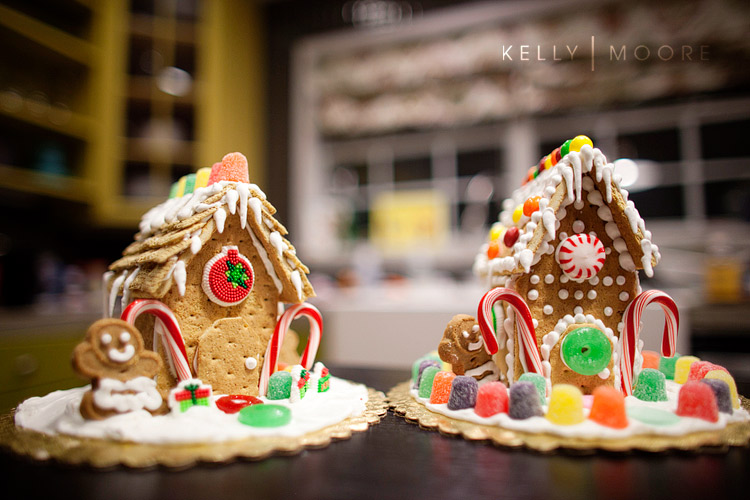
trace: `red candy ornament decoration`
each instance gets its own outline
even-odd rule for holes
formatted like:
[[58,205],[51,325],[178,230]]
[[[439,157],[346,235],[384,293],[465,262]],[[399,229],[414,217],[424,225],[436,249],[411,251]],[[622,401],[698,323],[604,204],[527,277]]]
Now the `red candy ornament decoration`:
[[245,183],[249,183],[248,165],[246,157],[240,153],[230,153],[224,156],[221,163],[217,163],[212,166],[208,181],[208,185],[221,181],[232,181]]
[[596,275],[602,268],[604,264],[606,255],[604,247],[600,240],[596,237],[588,234],[576,234],[565,239],[558,247],[556,253],[556,259],[566,276],[575,281],[582,281],[590,278]]
[[254,272],[251,263],[244,255],[240,254],[236,246],[227,246],[222,248],[222,252],[211,259],[205,266],[202,281],[203,290],[214,303],[227,307],[239,304],[248,296],[253,287],[254,281]]
[[241,409],[254,404],[263,404],[262,400],[256,397],[248,395],[227,395],[219,398],[215,403],[218,409],[228,414],[234,414],[240,411]]

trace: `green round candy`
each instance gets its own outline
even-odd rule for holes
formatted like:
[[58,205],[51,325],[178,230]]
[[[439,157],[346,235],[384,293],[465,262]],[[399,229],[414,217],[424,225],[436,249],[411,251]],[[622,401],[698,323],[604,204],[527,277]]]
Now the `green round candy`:
[[580,327],[569,333],[564,339],[561,346],[561,356],[566,365],[574,371],[583,375],[596,375],[606,368],[612,356],[612,344],[601,330],[591,327]]
[[564,142],[560,149],[561,158],[567,155],[570,151],[570,145],[572,141],[573,140],[569,139]]
[[637,420],[643,423],[654,426],[666,426],[673,425],[679,422],[681,418],[672,412],[656,408],[644,406],[635,406],[627,409],[627,416],[632,419]]
[[284,406],[273,404],[261,404],[248,406],[240,410],[238,419],[240,423],[254,427],[262,427],[266,428],[279,427],[289,424],[291,420],[291,410]]

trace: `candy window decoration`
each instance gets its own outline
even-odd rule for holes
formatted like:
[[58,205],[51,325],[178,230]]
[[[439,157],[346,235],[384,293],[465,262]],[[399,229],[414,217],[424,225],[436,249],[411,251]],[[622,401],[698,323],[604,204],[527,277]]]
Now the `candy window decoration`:
[[208,261],[204,268],[202,283],[203,290],[213,302],[223,306],[231,306],[239,304],[246,299],[253,287],[254,281],[254,272],[251,263],[244,255],[240,254],[237,247],[233,246],[222,247],[222,252]]
[[589,376],[599,374],[606,368],[612,356],[612,347],[611,343],[604,333],[597,328],[589,327],[580,327],[570,332],[564,339],[561,346],[561,357],[566,366],[578,373]]
[[575,281],[580,281],[592,278],[601,270],[604,264],[606,253],[603,245],[597,237],[587,234],[576,234],[565,239],[558,247],[556,253],[557,260],[566,276]]

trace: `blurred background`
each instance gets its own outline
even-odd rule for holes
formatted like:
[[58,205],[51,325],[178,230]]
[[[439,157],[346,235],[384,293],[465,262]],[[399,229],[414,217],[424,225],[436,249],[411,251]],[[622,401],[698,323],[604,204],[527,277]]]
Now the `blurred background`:
[[[485,287],[471,274],[472,262],[505,198],[519,186],[528,168],[569,138],[583,133],[618,164],[632,198],[662,251],[663,260],[643,286],[668,291],[682,309],[679,349],[724,365],[742,382],[750,382],[750,40],[750,3],[741,0],[625,1],[287,0],[0,0],[0,300],[0,402],[4,408],[30,395],[79,382],[63,362],[90,322],[101,316],[101,274],[131,241],[143,212],[167,198],[170,185],[182,176],[218,161],[226,152],[241,151],[249,158],[251,179],[268,194],[310,274],[327,324],[319,358],[342,365],[403,368],[436,345],[448,320],[456,313],[473,313]],[[646,313],[645,347],[658,350],[662,321],[659,310]]]

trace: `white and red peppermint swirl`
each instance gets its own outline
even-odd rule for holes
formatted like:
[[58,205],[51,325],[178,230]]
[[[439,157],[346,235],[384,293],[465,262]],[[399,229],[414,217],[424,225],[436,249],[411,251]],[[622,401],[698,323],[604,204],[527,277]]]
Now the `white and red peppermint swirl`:
[[574,280],[583,280],[588,279],[596,275],[602,268],[604,264],[606,256],[604,245],[597,237],[589,234],[576,234],[565,239],[558,247],[556,253],[556,259],[566,276]]

